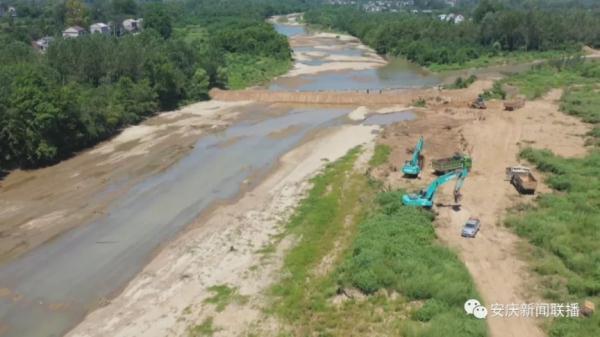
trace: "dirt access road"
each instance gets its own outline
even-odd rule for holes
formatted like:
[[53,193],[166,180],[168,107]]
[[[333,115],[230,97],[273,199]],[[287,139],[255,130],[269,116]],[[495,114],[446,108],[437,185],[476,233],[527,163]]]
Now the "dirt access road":
[[[504,168],[518,163],[517,155],[520,149],[525,146],[550,149],[559,155],[568,157],[581,156],[586,153],[583,135],[589,131],[589,126],[572,117],[559,112],[557,101],[561,95],[561,90],[554,90],[541,99],[529,102],[521,109],[514,112],[503,111],[500,102],[489,102],[487,110],[475,110],[450,104],[445,107],[433,107],[422,112],[423,118],[393,126],[385,130],[380,141],[395,148],[391,158],[391,167],[382,168],[376,174],[386,179],[391,186],[413,189],[423,186],[435,178],[428,168],[420,180],[406,180],[393,168],[400,168],[408,156],[404,149],[411,148],[419,135],[425,136],[425,146],[426,166],[430,158],[440,158],[461,151],[470,153],[474,160],[473,169],[464,186],[460,211],[453,210],[452,183],[443,188],[436,201],[441,204],[434,208],[438,214],[436,230],[441,241],[455,249],[468,268],[486,305],[497,304],[515,304],[539,302],[534,293],[535,283],[519,253],[519,246],[526,243],[503,226],[503,219],[508,208],[520,202],[530,202],[534,197],[520,196],[510,184],[504,180]],[[532,319],[490,317],[488,321],[491,337],[540,337],[544,335],[537,321]],[[471,215],[482,219],[482,230],[475,239],[466,239],[459,236],[462,225]],[[479,81],[470,89],[444,94],[475,97],[475,93],[490,84]],[[549,192],[548,188],[542,185],[537,192]]]

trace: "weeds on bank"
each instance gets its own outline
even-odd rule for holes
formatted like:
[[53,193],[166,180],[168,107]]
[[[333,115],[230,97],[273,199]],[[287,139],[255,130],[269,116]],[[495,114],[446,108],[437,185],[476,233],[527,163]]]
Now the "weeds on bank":
[[497,65],[513,65],[526,63],[541,60],[546,60],[560,58],[570,55],[577,54],[575,53],[567,53],[560,51],[547,51],[539,52],[528,51],[524,52],[511,52],[501,53],[500,55],[490,56],[485,55],[475,59],[473,59],[463,63],[443,64],[433,64],[427,67],[430,71],[439,72],[453,71],[467,69],[484,68]]
[[581,58],[566,58],[562,59],[552,60],[545,63],[534,66],[529,71],[511,76],[505,79],[500,81],[500,83],[506,83],[518,87],[521,93],[530,99],[540,98],[551,89],[556,88],[567,87],[573,85],[581,85],[597,83],[600,79],[600,63],[596,61],[586,61]]
[[[546,150],[525,149],[521,156],[536,165],[540,170],[549,174],[546,181],[552,188],[563,193],[553,193],[540,196],[537,205],[517,212],[507,219],[507,224],[521,236],[525,237],[536,248],[529,254],[534,271],[540,275],[542,295],[549,300],[560,303],[582,302],[589,299],[600,305],[600,243],[599,239],[600,227],[600,152],[596,151],[581,159],[564,158],[557,156]],[[549,335],[553,337],[563,336],[582,337],[600,336],[600,316],[597,312],[591,319],[578,319],[568,318],[556,320],[549,328]]]
[[[558,193],[541,194],[536,205],[515,210],[505,223],[533,245],[533,251],[528,254],[534,271],[540,276],[542,296],[554,302],[563,303],[581,303],[585,300],[591,300],[600,306],[600,150],[595,146],[585,158],[565,158],[558,156],[547,150],[524,149],[521,153],[521,157],[536,165],[538,169],[549,174],[544,181]],[[600,133],[598,125],[600,121],[600,100],[597,85],[588,83],[590,78],[600,78],[600,67],[595,63],[579,69],[578,73],[582,79],[565,91],[561,100],[561,110],[594,125],[594,130],[589,134],[596,145],[600,143]],[[549,337],[585,337],[600,336],[600,316],[597,312],[592,318],[565,318],[555,320],[548,325]]]
[[[300,204],[287,226],[287,232],[299,238],[298,244],[290,250],[284,259],[284,272],[286,276],[272,289],[277,300],[273,310],[280,316],[293,321],[297,320],[310,308],[315,308],[310,298],[315,293],[321,295],[326,290],[314,286],[321,281],[314,274],[315,269],[324,256],[332,250],[337,239],[344,230],[353,230],[348,226],[343,226],[347,216],[357,212],[368,203],[368,199],[364,199],[366,184],[366,177],[352,173],[354,163],[359,153],[359,149],[354,149],[341,159],[328,165],[322,173],[311,180],[313,186],[308,195]],[[359,199],[363,199],[365,205],[363,206]]]
[[[467,270],[451,251],[437,244],[432,224],[433,214],[418,209],[402,206],[400,192],[378,193],[379,184],[372,183],[369,177],[352,171],[358,153],[356,149],[341,159],[329,165],[322,174],[313,179],[313,187],[307,198],[303,200],[288,226],[288,232],[299,237],[298,243],[287,255],[284,262],[284,277],[272,290],[274,297],[272,312],[288,323],[289,329],[282,334],[288,336],[305,336],[309,335],[330,336],[399,335],[410,337],[423,336],[487,336],[485,323],[464,314],[463,305],[466,299],[477,296]],[[315,272],[323,259],[330,254],[337,242],[341,251],[330,271],[322,276]],[[382,155],[370,165],[385,163]]]
[[459,76],[454,82],[454,83],[447,85],[444,86],[445,89],[462,89],[467,88],[477,80],[477,77],[474,75],[472,75],[465,79]]
[[188,337],[210,337],[214,335],[214,333],[218,331],[218,329],[213,326],[213,319],[214,318],[210,317],[206,319],[199,325],[198,325],[191,327],[188,331]]
[[423,98],[418,98],[418,99],[412,102],[412,106],[417,107],[426,107],[427,105],[427,103],[425,99]]
[[214,294],[210,297],[204,300],[204,303],[207,303],[215,305],[215,311],[219,312],[223,311],[229,304],[234,303],[243,304],[247,302],[247,298],[239,294],[237,288],[230,287],[227,285],[216,285],[207,289]]
[[373,156],[372,157],[369,162],[370,167],[377,167],[387,162],[390,154],[391,154],[391,149],[388,145],[382,144],[377,144],[375,147]]
[[591,143],[596,146],[600,146],[600,85],[597,84],[591,85],[572,87],[565,91],[562,98],[561,111],[580,118],[585,122],[593,124],[593,129],[588,135],[591,139]]

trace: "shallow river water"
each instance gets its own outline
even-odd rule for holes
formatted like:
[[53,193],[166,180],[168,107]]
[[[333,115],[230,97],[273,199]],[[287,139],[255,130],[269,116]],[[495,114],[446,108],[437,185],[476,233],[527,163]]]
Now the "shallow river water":
[[[35,337],[62,336],[84,318],[86,314],[118,292],[141,270],[161,245],[172,239],[204,211],[216,203],[230,199],[237,195],[248,178],[261,179],[281,156],[292,149],[316,131],[332,126],[351,122],[346,116],[352,108],[293,108],[277,113],[266,113],[271,107],[253,104],[241,120],[222,132],[201,137],[192,151],[169,169],[142,182],[112,204],[106,216],[94,222],[83,224],[0,268],[0,295],[5,289],[15,296],[0,296],[0,337]],[[325,89],[356,90],[367,88],[408,87],[431,85],[437,81],[433,77],[406,63],[394,62],[377,69],[316,74],[303,79],[300,90],[318,90]],[[401,112],[383,116],[371,116],[363,123],[380,125],[415,118],[411,113]],[[289,36],[307,34],[302,26],[276,26],[279,31]],[[270,86],[274,90],[286,90],[285,85],[275,82]],[[354,45],[350,45],[346,54],[357,53]]]

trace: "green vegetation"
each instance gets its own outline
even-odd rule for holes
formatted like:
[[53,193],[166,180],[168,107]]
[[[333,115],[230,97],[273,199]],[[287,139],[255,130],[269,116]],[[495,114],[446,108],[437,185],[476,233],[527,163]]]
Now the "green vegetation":
[[[600,244],[597,237],[600,229],[600,152],[595,151],[583,159],[568,159],[559,157],[546,150],[526,149],[521,153],[522,157],[535,164],[540,170],[549,174],[546,181],[550,186],[561,193],[553,193],[540,196],[535,207],[528,207],[514,213],[506,222],[519,234],[528,239],[535,249],[527,254],[532,261],[533,268],[540,276],[542,294],[550,300],[562,303],[580,303],[591,298],[596,304],[600,304]],[[600,314],[590,319],[581,318],[577,319],[567,318],[555,320],[549,329],[549,336],[590,337],[600,335]]]
[[262,84],[277,76],[284,74],[291,68],[292,64],[291,59],[278,59],[269,57],[261,56],[242,55],[232,54],[227,57],[227,68],[228,87],[231,89],[241,89],[253,85]]
[[343,287],[355,287],[367,294],[373,294],[383,289],[401,294],[408,301],[423,301],[423,305],[411,314],[411,320],[400,325],[403,336],[487,336],[485,323],[474,319],[464,314],[462,307],[466,299],[478,297],[469,274],[465,267],[451,250],[438,244],[432,224],[433,214],[416,208],[406,207],[401,204],[402,191],[378,194],[377,199],[377,211],[370,215],[360,225],[349,255],[338,270],[337,281]]
[[423,98],[418,98],[417,100],[413,101],[411,105],[415,107],[426,107],[427,103],[425,99]]
[[288,224],[287,232],[301,238],[301,242],[292,249],[286,256],[284,262],[284,269],[289,275],[274,287],[273,291],[278,299],[274,309],[280,315],[291,320],[299,319],[312,305],[312,301],[311,296],[318,296],[321,308],[325,305],[326,297],[322,292],[327,290],[336,292],[329,287],[311,287],[316,280],[311,281],[313,271],[326,254],[332,250],[339,236],[344,230],[344,223],[349,215],[353,216],[353,222],[361,215],[365,208],[352,206],[360,206],[358,200],[362,198],[366,207],[367,202],[368,189],[365,177],[353,174],[352,169],[355,161],[359,153],[359,149],[355,149],[337,162],[328,165],[324,172],[311,180],[313,186],[308,195],[301,203]]
[[369,162],[370,167],[376,167],[381,165],[387,162],[390,154],[391,154],[391,150],[390,146],[383,144],[377,144],[375,147],[373,156],[372,157]]
[[445,86],[446,89],[462,89],[467,88],[476,81],[477,77],[474,75],[470,75],[467,79],[463,79],[463,78],[459,76],[452,84],[448,85]]
[[246,302],[247,298],[239,294],[237,289],[230,287],[226,285],[216,285],[207,289],[215,295],[205,299],[204,303],[207,303],[215,305],[215,311],[219,312],[223,311],[228,305],[235,302],[236,303],[242,304]]
[[483,94],[482,95],[484,99],[504,99],[508,96],[507,95],[506,91],[503,89],[502,85],[502,81],[496,81],[493,85],[493,87],[489,90],[485,90]]
[[[483,94],[490,98],[498,98],[498,96],[507,96],[502,87],[505,84],[512,86],[517,87],[521,93],[530,99],[538,98],[546,93],[551,89],[586,85],[590,86],[596,84],[600,79],[600,63],[595,61],[586,61],[581,58],[576,57],[549,61],[532,67],[529,71],[513,75],[495,83],[492,90]],[[582,91],[574,87],[575,92],[580,92]],[[573,102],[575,105],[580,103]]]
[[561,110],[565,113],[579,117],[586,122],[595,125],[588,135],[592,138],[590,140],[593,145],[600,146],[600,110],[598,109],[600,106],[600,96],[599,94],[600,86],[596,85],[585,85],[583,86],[571,87],[563,94],[561,106]]
[[[600,231],[600,152],[597,146],[600,142],[599,122],[600,118],[598,91],[598,80],[600,76],[600,65],[595,63],[574,65],[564,68],[541,67],[519,78],[515,83],[532,96],[539,95],[550,87],[569,85],[562,98],[561,110],[594,125],[594,130],[590,135],[596,145],[585,158],[563,158],[555,155],[548,150],[526,149],[522,151],[521,157],[536,165],[538,169],[549,174],[544,181],[557,192],[539,196],[535,206],[528,206],[515,210],[507,222],[518,234],[528,239],[534,248],[527,255],[531,260],[534,271],[540,276],[542,295],[552,301],[563,303],[581,303],[585,300],[591,300],[600,305],[600,243],[597,238]],[[554,320],[548,329],[550,337],[590,337],[600,335],[600,315],[595,315],[589,319],[581,318],[577,319],[567,318]]]
[[[504,63],[528,62],[538,59],[552,58],[580,52],[582,45],[600,46],[600,17],[597,9],[587,10],[576,7],[558,10],[538,7],[530,4],[530,9],[515,8],[501,4],[496,1],[483,1],[471,12],[467,8],[464,13],[473,19],[456,24],[439,20],[436,14],[384,13],[368,13],[349,7],[327,7],[306,11],[305,20],[309,23],[347,32],[358,37],[381,54],[396,56],[401,55],[412,61],[437,71],[462,69]],[[589,27],[584,31],[579,27]]]
[[[302,1],[293,1],[283,4],[269,0],[233,0],[223,3],[209,0],[141,3],[130,0],[92,1],[70,0],[63,3],[48,2],[36,5],[18,4],[18,18],[0,18],[0,144],[0,171],[19,167],[28,168],[52,164],[113,135],[126,126],[137,123],[161,110],[171,110],[184,103],[207,99],[210,87],[241,88],[261,83],[288,70],[291,65],[291,52],[286,38],[275,31],[264,19],[277,12],[303,8]],[[90,35],[73,39],[62,39],[59,35],[66,26],[77,24],[86,27],[92,22],[105,21],[120,22],[127,17],[144,17],[144,31],[139,34],[128,34],[117,27],[112,36]],[[57,37],[44,55],[30,47],[31,41],[47,35]]]
[[[288,334],[298,336],[316,335],[327,336],[350,336],[367,333],[378,335],[427,336],[487,336],[485,323],[465,315],[462,307],[466,298],[477,297],[474,286],[466,269],[451,251],[437,244],[432,222],[432,213],[401,205],[401,192],[378,193],[378,184],[371,182],[369,177],[352,170],[359,152],[356,148],[343,158],[329,165],[323,173],[313,179],[313,187],[292,218],[286,230],[300,240],[284,259],[285,277],[273,288],[274,302],[272,311],[289,323]],[[372,165],[379,165],[383,160],[381,155]],[[331,261],[329,268],[323,268],[323,261]]]
[[435,72],[441,72],[458,70],[483,68],[498,65],[520,64],[534,62],[534,61],[555,59],[573,56],[579,54],[576,50],[570,50],[548,51],[518,51],[500,52],[488,54],[484,54],[474,59],[469,60],[463,63],[458,63],[440,64],[434,63],[428,66],[428,69]]
[[218,331],[218,329],[213,326],[213,319],[214,318],[210,317],[206,319],[199,325],[198,325],[191,327],[188,331],[188,337],[210,337],[214,335],[214,333]]

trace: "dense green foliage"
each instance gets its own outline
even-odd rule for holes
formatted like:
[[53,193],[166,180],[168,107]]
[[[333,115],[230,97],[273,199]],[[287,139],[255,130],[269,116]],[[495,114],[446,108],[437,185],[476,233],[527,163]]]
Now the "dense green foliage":
[[[532,9],[528,10],[506,8],[500,5],[486,6],[485,2],[473,12],[473,20],[466,20],[459,24],[441,21],[434,15],[399,13],[366,13],[347,7],[342,8],[336,7],[308,11],[305,16],[307,22],[346,32],[356,36],[382,54],[401,55],[410,60],[437,70],[453,69],[500,62],[516,57],[523,59],[523,51],[555,51],[548,54],[544,53],[536,54],[540,57],[556,55],[556,51],[570,52],[578,51],[582,44],[593,46],[600,46],[600,16],[597,11],[590,11],[579,9],[561,10]],[[474,61],[485,59],[485,62]]]
[[[433,214],[401,205],[401,192],[378,194],[378,185],[362,174],[353,171],[353,167],[359,152],[355,149],[338,161],[329,165],[324,172],[312,180],[313,186],[308,195],[301,203],[288,225],[288,232],[298,238],[298,242],[285,257],[284,264],[285,277],[273,289],[276,300],[273,311],[291,323],[292,328],[289,335],[302,336],[313,335],[336,336],[348,336],[360,331],[368,331],[376,335],[426,336],[487,336],[485,323],[464,314],[463,304],[466,298],[478,297],[468,272],[452,251],[437,244],[432,222]],[[357,296],[337,305],[333,304],[334,298],[350,294],[354,289],[367,297],[362,300]],[[371,167],[385,163],[385,147],[381,147],[379,158],[370,163]],[[331,261],[331,267],[323,271],[323,261]],[[377,308],[384,309],[378,314]],[[388,296],[394,293],[399,296]]]
[[467,298],[477,298],[474,285],[466,268],[451,250],[438,244],[432,224],[433,218],[431,214],[416,208],[402,206],[402,192],[391,192],[378,195],[377,200],[378,209],[359,225],[358,232],[351,248],[351,254],[338,270],[338,282],[347,287],[352,286],[371,294],[383,289],[394,290],[411,300],[425,300],[424,305],[413,314],[413,318],[420,322],[427,322],[427,324],[409,324],[405,326],[403,336],[483,336],[487,335],[485,324],[465,315],[462,306]]
[[517,87],[521,93],[530,98],[538,98],[553,88],[569,87],[575,85],[592,85],[600,82],[600,63],[595,61],[586,62],[581,58],[565,58],[567,59],[554,60],[534,66],[528,71],[514,75],[502,80],[496,85],[494,90],[500,90],[501,85],[506,84]]
[[[93,1],[85,4],[78,0],[47,2],[45,6],[21,4],[18,18],[0,18],[0,25],[0,107],[0,170],[16,167],[33,167],[53,163],[112,135],[123,127],[138,122],[158,111],[172,109],[186,102],[207,99],[210,87],[238,88],[261,83],[288,70],[291,65],[291,52],[286,38],[280,35],[264,20],[266,16],[289,7],[278,8],[274,1],[255,0],[251,1],[233,0],[227,2],[203,1],[156,3],[140,3],[130,0]],[[30,47],[30,41],[46,35],[59,35],[68,23],[86,25],[97,20],[120,22],[123,18],[144,16],[144,31],[139,34],[124,34],[119,30],[117,36],[90,35],[73,39],[56,38],[44,55]],[[252,14],[239,17],[246,5],[252,8]]]

